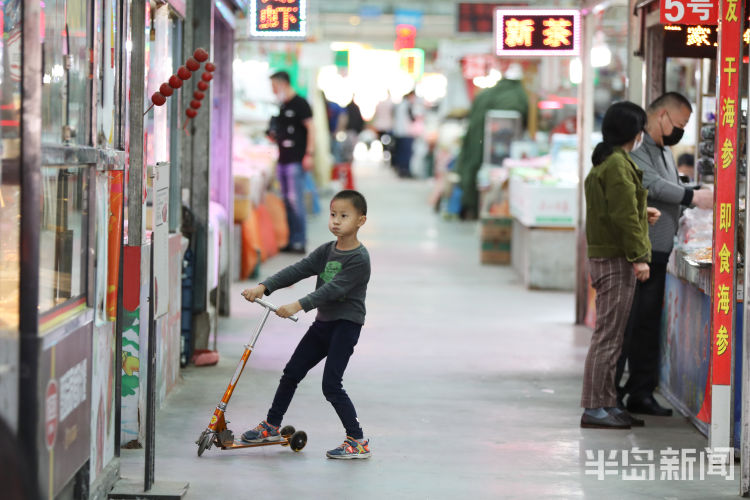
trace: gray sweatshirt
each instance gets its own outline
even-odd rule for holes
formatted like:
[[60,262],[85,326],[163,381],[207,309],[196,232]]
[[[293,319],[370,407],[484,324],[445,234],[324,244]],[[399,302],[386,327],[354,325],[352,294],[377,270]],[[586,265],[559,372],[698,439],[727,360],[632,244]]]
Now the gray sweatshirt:
[[289,286],[313,275],[317,275],[316,290],[299,300],[305,312],[318,308],[316,320],[329,321],[344,319],[363,325],[366,312],[365,305],[366,290],[370,275],[370,262],[369,255],[363,244],[354,250],[343,251],[336,249],[336,240],[320,246],[296,264],[286,267],[261,283],[267,288],[265,294],[269,295],[274,291]]
[[679,219],[682,213],[683,206],[690,206],[692,199],[692,189],[688,188],[681,184],[678,171],[671,150],[667,147],[658,146],[648,134],[644,133],[643,145],[637,150],[630,153],[632,159],[643,172],[643,185],[648,191],[648,205],[660,210],[661,216],[656,224],[648,228],[653,251],[668,254],[672,251],[674,239],[679,226]]

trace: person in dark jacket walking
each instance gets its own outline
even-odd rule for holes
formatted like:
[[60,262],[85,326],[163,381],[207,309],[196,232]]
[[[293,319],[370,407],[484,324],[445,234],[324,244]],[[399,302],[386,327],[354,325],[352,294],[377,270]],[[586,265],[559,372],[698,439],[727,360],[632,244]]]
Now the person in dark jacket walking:
[[603,142],[597,145],[592,156],[593,167],[585,181],[586,207],[586,232],[591,280],[596,293],[596,323],[585,364],[581,403],[584,410],[580,425],[585,428],[626,429],[643,423],[617,407],[617,396],[613,382],[626,324],[635,291],[636,280],[643,281],[648,280],[651,246],[648,236],[649,214],[652,220],[658,218],[658,210],[650,211],[646,204],[647,192],[642,185],[642,171],[633,163],[629,153],[641,145],[646,117],[645,110],[630,102],[618,102],[609,107],[604,117],[602,127]]

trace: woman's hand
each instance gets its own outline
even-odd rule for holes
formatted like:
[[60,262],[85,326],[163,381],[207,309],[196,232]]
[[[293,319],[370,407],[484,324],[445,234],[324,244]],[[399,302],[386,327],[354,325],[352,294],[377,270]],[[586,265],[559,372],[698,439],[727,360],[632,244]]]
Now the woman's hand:
[[648,280],[650,275],[650,266],[646,263],[633,263],[633,267],[634,271],[636,277],[638,281],[644,282]]
[[256,298],[261,298],[266,290],[265,285],[260,284],[255,287],[243,290],[241,294],[247,301],[254,302]]
[[288,318],[292,316],[303,309],[299,301],[279,307],[276,312],[277,316],[284,318]]
[[657,209],[653,207],[647,207],[647,213],[648,223],[653,226],[659,219],[661,215],[661,212]]

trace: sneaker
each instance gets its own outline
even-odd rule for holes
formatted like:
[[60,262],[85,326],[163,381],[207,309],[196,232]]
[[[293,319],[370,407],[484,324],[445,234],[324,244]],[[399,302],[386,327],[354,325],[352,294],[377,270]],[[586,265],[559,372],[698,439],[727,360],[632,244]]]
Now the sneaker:
[[279,427],[274,426],[265,421],[263,421],[256,427],[243,433],[241,437],[242,441],[249,443],[256,443],[280,441],[284,438],[279,434]]
[[343,444],[336,448],[327,452],[326,457],[334,459],[365,459],[370,457],[371,453],[369,447],[369,440],[364,440],[359,441],[353,438],[347,436],[347,437]]

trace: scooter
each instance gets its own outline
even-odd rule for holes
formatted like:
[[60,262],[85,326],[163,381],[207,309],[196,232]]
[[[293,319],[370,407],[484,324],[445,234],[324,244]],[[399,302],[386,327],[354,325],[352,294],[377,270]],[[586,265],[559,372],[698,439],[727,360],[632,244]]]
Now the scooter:
[[[245,349],[233,376],[220,402],[216,408],[208,426],[201,434],[196,442],[198,449],[197,453],[199,457],[208,449],[215,445],[223,450],[231,450],[263,446],[276,445],[289,446],[293,451],[297,452],[303,449],[307,442],[307,434],[303,431],[297,431],[291,426],[286,426],[280,429],[282,440],[270,442],[247,443],[239,439],[235,440],[233,432],[227,428],[225,414],[230,399],[238,381],[244,369],[248,359],[271,312],[276,312],[277,307],[261,299],[256,298],[254,302],[265,308],[261,321],[257,326],[250,343],[245,345]],[[299,318],[295,315],[287,318],[297,322]]]

